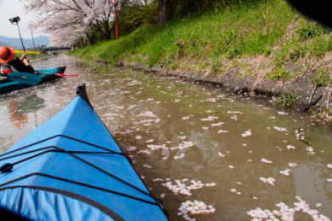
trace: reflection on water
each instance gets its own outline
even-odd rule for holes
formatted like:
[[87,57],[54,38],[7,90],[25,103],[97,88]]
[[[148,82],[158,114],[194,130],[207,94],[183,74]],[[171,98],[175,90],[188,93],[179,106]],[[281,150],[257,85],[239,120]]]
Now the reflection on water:
[[8,107],[9,112],[10,116],[10,119],[13,124],[16,128],[22,128],[27,122],[27,118],[26,114],[18,112],[18,109],[16,101],[13,100],[9,102]]
[[[12,124],[17,128],[19,129],[23,128],[26,123],[28,122],[28,118],[27,114],[33,112],[31,113],[36,113],[38,109],[42,108],[43,106],[44,100],[35,94],[20,98],[16,99],[13,99],[9,100],[8,105],[8,110]],[[34,114],[35,118],[37,118],[36,114],[35,116]]]
[[[43,65],[48,66],[67,65],[69,73],[81,73],[80,77],[62,79],[54,84],[48,84],[29,89],[0,98],[0,126],[7,129],[0,131],[1,147],[4,148],[32,130],[36,125],[46,120],[69,102],[74,95],[74,89],[80,82],[87,82],[89,94],[95,108],[118,141],[128,153],[154,194],[161,198],[170,214],[171,220],[222,220],[233,221],[254,219],[259,220],[277,219],[282,220],[291,220],[284,217],[297,217],[297,220],[312,220],[307,217],[316,217],[315,220],[328,220],[332,215],[332,145],[331,129],[326,127],[314,127],[306,117],[273,109],[266,105],[244,98],[236,99],[214,90],[165,78],[158,78],[140,73],[116,69],[106,71],[99,73],[84,68],[71,58],[61,56],[48,59]],[[18,129],[11,117],[13,115],[24,115],[26,119]],[[38,96],[33,99],[28,96]],[[302,211],[295,214],[295,210]]]
[[37,94],[33,94],[23,98],[24,99],[19,102],[18,103],[18,108],[17,112],[22,113],[36,112],[39,109],[44,107],[44,99],[40,97],[39,98]]

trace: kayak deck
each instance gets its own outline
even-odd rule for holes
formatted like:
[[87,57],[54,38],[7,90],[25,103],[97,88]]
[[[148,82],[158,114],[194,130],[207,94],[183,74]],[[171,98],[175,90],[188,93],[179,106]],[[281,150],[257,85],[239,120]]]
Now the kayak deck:
[[159,201],[154,198],[134,168],[130,160],[115,141],[86,98],[86,94],[81,90],[80,95],[73,100],[66,108],[9,149],[6,153],[0,155],[0,169],[4,173],[0,173],[0,206],[32,220],[139,220],[144,216],[144,220],[159,221],[168,219]]

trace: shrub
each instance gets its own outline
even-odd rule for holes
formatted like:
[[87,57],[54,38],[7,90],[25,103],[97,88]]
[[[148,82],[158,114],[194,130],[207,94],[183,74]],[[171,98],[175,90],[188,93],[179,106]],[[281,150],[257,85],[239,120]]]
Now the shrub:
[[328,70],[324,69],[319,69],[314,76],[313,80],[312,80],[315,86],[319,87],[323,87],[327,86],[332,83],[332,78]]
[[277,102],[277,104],[282,106],[285,107],[292,107],[295,103],[296,105],[296,103],[298,99],[298,97],[293,94],[289,93],[285,93],[278,97]]
[[310,24],[305,25],[305,26],[300,28],[296,31],[298,35],[299,39],[299,40],[303,41],[306,40],[319,36],[323,34],[325,34],[329,32],[328,29],[325,28],[317,24],[310,23]]
[[287,80],[291,78],[292,78],[292,77],[291,73],[284,69],[285,68],[280,67],[276,67],[271,73],[267,74],[267,78],[268,78],[272,80]]

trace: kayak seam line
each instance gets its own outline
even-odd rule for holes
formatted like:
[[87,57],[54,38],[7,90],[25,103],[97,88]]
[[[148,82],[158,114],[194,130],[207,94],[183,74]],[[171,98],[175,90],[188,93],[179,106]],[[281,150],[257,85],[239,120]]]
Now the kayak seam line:
[[74,184],[101,191],[114,194],[117,195],[127,198],[128,198],[145,203],[159,207],[159,205],[158,203],[149,201],[138,197],[112,190],[96,186],[89,184],[83,183],[81,182],[68,179],[47,174],[43,173],[40,173],[36,172],[38,173],[33,173],[22,176],[2,184],[0,184],[0,191],[2,191],[10,187],[2,187],[22,180],[23,180],[33,176],[41,176],[46,177],[52,179],[59,180],[65,182]]
[[[53,146],[47,146],[39,148],[29,151],[28,151],[13,155],[2,158],[0,158],[0,161],[6,160],[12,158],[13,158],[24,155],[29,154],[31,153],[40,151],[48,148],[55,147],[57,147],[52,145]],[[65,151],[69,153],[86,154],[112,154],[114,153],[106,152],[101,152],[85,151]],[[60,146],[59,148],[61,148]]]
[[[12,163],[9,164],[13,165],[13,166],[32,159],[42,155],[45,154],[53,152],[67,153],[69,155],[87,165],[93,168],[122,183],[132,188],[141,193],[150,197],[154,199],[154,198],[150,193],[143,190],[137,187],[123,179],[99,167],[94,164],[87,161],[76,155],[56,146],[49,146],[53,149],[46,150],[42,152],[40,152],[36,154],[22,159]],[[51,150],[54,149],[56,150]],[[1,158],[0,160],[1,162]]]
[[23,186],[19,185],[17,186],[12,186],[0,189],[0,191],[4,191],[10,189],[15,189],[19,188],[26,189],[32,189],[39,190],[47,192],[56,193],[66,196],[85,203],[98,209],[112,218],[113,218],[117,221],[124,221],[124,219],[119,215],[110,209],[103,205],[91,199],[78,194],[54,188],[38,186]]
[[1,158],[1,156],[5,156],[7,155],[21,150],[38,144],[45,142],[58,137],[63,137],[72,140],[77,141],[77,142],[86,144],[90,146],[93,146],[97,148],[102,149],[106,151],[114,153],[114,154],[125,155],[124,153],[120,152],[114,151],[106,147],[95,144],[82,140],[81,140],[77,138],[66,135],[60,134],[58,134],[35,142],[21,147],[16,148],[15,150],[9,151],[5,153],[0,155]]

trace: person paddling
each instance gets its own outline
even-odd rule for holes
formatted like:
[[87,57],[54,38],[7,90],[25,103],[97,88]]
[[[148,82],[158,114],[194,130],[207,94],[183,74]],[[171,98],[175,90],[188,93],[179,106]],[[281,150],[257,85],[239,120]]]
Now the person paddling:
[[21,72],[36,73],[33,67],[32,67],[28,58],[26,55],[22,55],[21,58],[16,57],[14,49],[10,47],[0,46],[0,64],[3,66],[1,74],[8,74],[14,71]]

